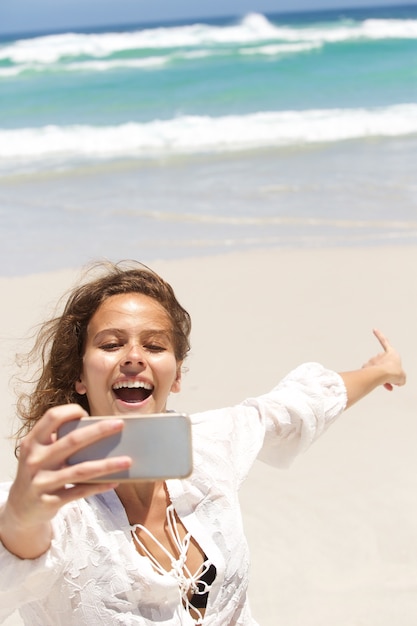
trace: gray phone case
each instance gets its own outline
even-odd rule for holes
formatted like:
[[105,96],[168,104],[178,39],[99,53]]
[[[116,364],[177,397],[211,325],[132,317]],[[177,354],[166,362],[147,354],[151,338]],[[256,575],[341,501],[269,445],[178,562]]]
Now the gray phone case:
[[[72,465],[86,461],[118,456],[129,456],[134,460],[131,467],[117,473],[97,478],[88,482],[155,480],[174,478],[184,478],[191,474],[192,468],[191,422],[187,414],[179,413],[169,413],[165,413],[142,416],[131,416],[123,418],[125,423],[123,430],[119,432],[87,446],[67,459],[68,464]],[[77,420],[73,420],[62,425],[58,431],[58,437],[63,437],[72,430],[84,427],[107,417],[88,417]],[[114,418],[120,416],[108,416]]]

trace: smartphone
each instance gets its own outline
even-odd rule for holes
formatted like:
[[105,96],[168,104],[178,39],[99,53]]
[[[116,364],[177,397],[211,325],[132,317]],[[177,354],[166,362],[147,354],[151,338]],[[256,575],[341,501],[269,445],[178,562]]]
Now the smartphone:
[[[133,461],[131,467],[116,473],[96,478],[87,482],[132,481],[144,481],[174,478],[184,478],[190,475],[192,471],[192,456],[191,423],[188,414],[168,412],[143,416],[133,416],[123,417],[124,423],[123,430],[82,448],[67,459],[68,464],[72,465],[90,460],[99,460],[104,458],[128,455]],[[79,429],[105,419],[119,417],[121,416],[105,416],[101,417],[88,417],[70,421],[63,424],[58,430],[58,437],[62,437],[75,429]]]

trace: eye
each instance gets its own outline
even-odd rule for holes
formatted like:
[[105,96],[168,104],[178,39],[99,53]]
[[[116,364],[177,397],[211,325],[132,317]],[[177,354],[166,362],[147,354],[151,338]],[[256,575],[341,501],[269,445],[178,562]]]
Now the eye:
[[162,352],[166,350],[166,347],[161,345],[162,344],[149,343],[151,344],[147,344],[143,347],[147,350],[154,353]]
[[106,351],[112,351],[116,350],[122,346],[123,345],[119,342],[107,342],[107,343],[100,345],[100,349]]

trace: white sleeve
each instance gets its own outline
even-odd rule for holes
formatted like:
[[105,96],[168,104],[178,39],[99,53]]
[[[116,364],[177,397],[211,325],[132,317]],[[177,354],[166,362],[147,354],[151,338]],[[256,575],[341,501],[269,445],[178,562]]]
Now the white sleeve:
[[[54,538],[51,547],[45,554],[36,559],[21,559],[10,553],[0,541],[0,624],[17,609],[29,602],[38,600],[46,596],[56,579],[62,571],[64,564],[63,552]],[[0,507],[6,502],[11,483],[0,483]],[[55,532],[59,524],[55,524]]]
[[317,363],[306,363],[293,370],[270,392],[257,398],[249,398],[242,404],[256,408],[265,430],[264,442],[257,458],[278,467],[287,467],[296,456],[307,449],[345,409],[347,401],[346,389],[341,376]]
[[202,473],[206,472],[220,480],[227,475],[232,476],[237,488],[246,477],[256,458],[277,467],[287,467],[297,455],[306,450],[344,410],[347,400],[346,388],[340,375],[316,363],[306,363],[293,370],[271,391],[258,397],[250,398],[235,406],[193,415],[195,430],[193,435],[194,439],[195,464]]

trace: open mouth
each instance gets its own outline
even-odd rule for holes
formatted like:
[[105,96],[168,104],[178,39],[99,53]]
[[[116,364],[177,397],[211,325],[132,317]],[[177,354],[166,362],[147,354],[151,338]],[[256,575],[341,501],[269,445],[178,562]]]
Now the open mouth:
[[153,386],[142,381],[124,381],[116,383],[113,387],[113,391],[118,399],[126,403],[140,403],[146,400],[152,394]]

